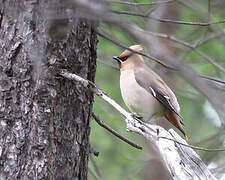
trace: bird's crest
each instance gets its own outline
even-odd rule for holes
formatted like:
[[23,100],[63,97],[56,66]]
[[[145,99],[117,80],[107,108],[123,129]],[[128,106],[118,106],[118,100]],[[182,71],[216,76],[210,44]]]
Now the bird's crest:
[[135,51],[139,52],[143,50],[143,47],[140,45],[133,45],[129,47],[131,49]]
[[[129,47],[131,49],[135,51],[139,52],[143,50],[143,47],[140,45],[133,45]],[[132,53],[132,52],[127,49],[122,53],[121,53],[119,57],[122,59],[123,58],[126,56],[127,56]]]

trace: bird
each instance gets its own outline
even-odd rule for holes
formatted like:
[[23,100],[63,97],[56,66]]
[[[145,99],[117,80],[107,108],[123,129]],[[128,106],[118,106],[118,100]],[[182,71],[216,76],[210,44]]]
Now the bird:
[[130,111],[135,115],[147,121],[151,121],[152,119],[156,119],[160,117],[164,117],[178,129],[179,129],[186,139],[187,140],[188,138],[183,128],[182,118],[179,113],[180,109],[177,99],[174,93],[158,74],[155,73],[150,67],[146,65],[141,55],[136,52],[142,52],[143,48],[141,45],[132,45],[118,56],[113,56],[113,59],[119,63],[120,69],[120,87],[121,93],[123,100]]

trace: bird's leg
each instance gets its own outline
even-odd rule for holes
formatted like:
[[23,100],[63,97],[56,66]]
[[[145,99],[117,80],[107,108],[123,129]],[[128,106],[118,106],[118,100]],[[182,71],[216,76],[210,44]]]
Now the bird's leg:
[[143,117],[137,115],[136,113],[132,112],[131,115],[134,119],[138,119],[142,121],[143,121]]
[[144,117],[140,117],[136,115],[138,114],[132,112],[131,114],[132,118],[139,122],[141,124],[143,124],[144,123],[143,118]]

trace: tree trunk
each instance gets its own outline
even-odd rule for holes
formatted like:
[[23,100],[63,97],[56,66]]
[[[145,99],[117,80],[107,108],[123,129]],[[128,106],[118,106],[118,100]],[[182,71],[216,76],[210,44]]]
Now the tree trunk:
[[[96,23],[83,19],[78,18],[74,20],[68,17],[72,12],[67,10],[68,3],[62,5],[56,1],[52,2],[46,1],[4,0],[0,0],[0,179],[87,179],[87,172],[89,148],[89,138],[90,128],[89,123],[93,100],[93,94],[85,88],[79,84],[76,84],[57,75],[57,72],[61,69],[66,69],[94,82],[96,63],[96,52],[97,38],[95,33]],[[59,16],[63,13],[63,17]]]

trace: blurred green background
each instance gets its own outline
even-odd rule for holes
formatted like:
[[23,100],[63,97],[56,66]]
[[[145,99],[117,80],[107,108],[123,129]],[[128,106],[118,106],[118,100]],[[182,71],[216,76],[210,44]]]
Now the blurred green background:
[[[109,105],[98,97],[95,98],[93,110],[98,117],[107,124],[121,134],[141,145],[144,146],[144,150],[138,150],[123,142],[101,127],[92,119],[91,124],[91,133],[90,140],[92,149],[100,153],[98,157],[91,155],[89,165],[91,169],[94,169],[93,162],[97,164],[98,168],[103,179],[112,180],[125,179],[136,180],[149,179],[147,174],[151,157],[152,158],[144,139],[136,134],[126,131],[125,119]],[[185,130],[190,138],[190,143],[195,143],[217,132],[221,126],[221,122],[216,112],[208,102],[206,98],[175,72],[171,71],[162,76],[173,81],[173,87],[171,87],[175,93],[179,102],[181,109],[181,114],[184,119]],[[99,36],[97,69],[95,82],[104,92],[127,110],[128,110],[123,102],[120,91],[119,82],[119,71],[117,63],[113,61],[112,56],[118,55],[124,50],[116,46],[107,40]],[[153,22],[151,26],[156,25],[150,30],[171,34],[174,36],[190,43],[195,43],[198,38],[200,42],[209,36],[224,30],[225,25],[221,24],[210,26],[192,26]],[[194,51],[180,45],[174,44],[167,45],[171,47],[180,60],[187,64],[199,73],[222,79],[225,79],[225,74],[217,69]],[[205,17],[194,9],[200,7],[200,11],[208,12],[208,1],[201,1],[198,2],[196,7],[190,8],[181,3],[175,2],[164,5],[163,10],[160,10],[161,14],[166,11],[167,16],[162,18],[169,19],[173,18],[179,20],[191,22],[205,22],[209,15]],[[221,66],[225,67],[225,40],[224,35],[217,36],[206,41],[197,48],[215,59]],[[142,44],[131,37],[125,32],[109,24],[100,23],[99,30],[103,30],[114,36],[123,44],[129,46],[135,44]],[[224,167],[225,156],[223,152],[213,153],[197,151],[206,164],[215,167]],[[131,6],[115,3],[110,3],[106,6],[110,9],[133,12],[147,12],[155,8],[156,14],[160,6]],[[225,0],[221,5],[221,1],[215,1],[210,6],[210,20],[215,21],[225,19]],[[222,135],[218,135],[211,140],[196,145],[209,148],[220,148],[224,145],[224,131]],[[141,17],[121,15],[115,15],[115,17],[119,17],[144,29],[146,25],[146,21]],[[158,73],[164,72],[163,68],[148,59],[144,58],[147,63]],[[215,86],[219,86],[221,89],[220,93],[224,98],[224,84],[218,84],[214,83]],[[222,178],[223,172],[214,170],[216,176]],[[146,2],[152,2],[147,0],[140,0],[136,1],[129,1],[141,3]],[[95,178],[89,171],[89,179],[95,179]],[[145,48],[144,52],[149,53]]]

